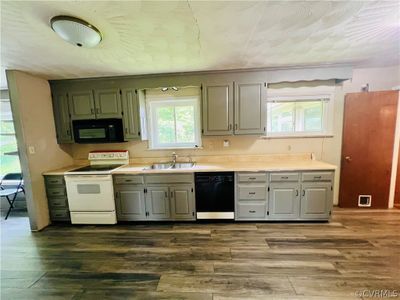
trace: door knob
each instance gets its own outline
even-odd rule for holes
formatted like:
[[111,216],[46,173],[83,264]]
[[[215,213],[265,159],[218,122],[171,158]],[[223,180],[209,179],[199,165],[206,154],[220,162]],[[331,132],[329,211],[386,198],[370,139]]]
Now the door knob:
[[346,155],[345,160],[349,162],[353,160],[352,159],[350,156],[347,156]]

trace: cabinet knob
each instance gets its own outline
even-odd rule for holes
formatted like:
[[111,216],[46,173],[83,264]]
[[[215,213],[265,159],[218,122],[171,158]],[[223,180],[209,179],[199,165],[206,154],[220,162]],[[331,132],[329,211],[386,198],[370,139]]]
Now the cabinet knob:
[[349,156],[346,156],[345,159],[347,162],[351,162],[352,160],[353,159]]

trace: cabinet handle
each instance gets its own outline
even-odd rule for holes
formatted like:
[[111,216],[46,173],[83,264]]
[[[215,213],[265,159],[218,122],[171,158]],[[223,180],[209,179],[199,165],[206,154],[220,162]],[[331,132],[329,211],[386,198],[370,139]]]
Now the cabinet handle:
[[66,132],[68,136],[70,136],[70,132],[68,128]]
[[170,192],[171,195],[171,198],[173,198],[173,192],[171,190],[171,194]]
[[125,182],[131,182],[133,180],[129,179],[125,179]]
[[296,190],[296,197],[299,196],[299,192],[300,191]]
[[248,180],[256,180],[256,178],[254,177],[249,177]]
[[305,194],[305,190],[304,189],[302,195],[304,198]]
[[255,213],[257,211],[253,210],[249,210],[249,213]]
[[321,176],[314,176],[314,179],[321,179]]
[[169,197],[168,196],[167,192],[165,192],[165,198]]
[[59,181],[55,180],[51,180],[50,183],[57,183]]
[[53,192],[51,193],[55,195],[60,194],[60,192]]
[[281,176],[281,179],[288,179],[288,176]]
[[257,193],[253,192],[249,192],[249,195],[255,195]]
[[94,109],[92,108],[90,110],[92,115],[93,113],[94,115]]

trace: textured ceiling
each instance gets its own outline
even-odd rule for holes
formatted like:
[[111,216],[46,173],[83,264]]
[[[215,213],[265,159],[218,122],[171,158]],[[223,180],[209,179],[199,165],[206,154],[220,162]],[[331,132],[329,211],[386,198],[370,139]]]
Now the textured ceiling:
[[[1,1],[1,63],[2,71],[7,68],[25,70],[50,79],[135,74],[158,73],[182,71],[211,70],[345,63],[367,65],[387,65],[399,62],[400,44],[400,2],[396,1],[331,1],[270,1],[266,2],[244,1],[175,1],[10,1]],[[76,16],[84,19],[98,27],[103,34],[104,39],[98,47],[90,49],[79,48],[63,41],[48,27],[51,17],[61,14]]]

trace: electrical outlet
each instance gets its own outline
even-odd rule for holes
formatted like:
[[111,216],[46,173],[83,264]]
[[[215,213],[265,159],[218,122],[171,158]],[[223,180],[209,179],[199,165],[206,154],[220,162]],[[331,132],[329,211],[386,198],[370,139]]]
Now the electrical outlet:
[[228,140],[224,140],[223,143],[224,148],[225,147],[229,147],[230,145],[230,141]]
[[28,148],[29,154],[35,154],[35,147],[33,146],[29,146]]

